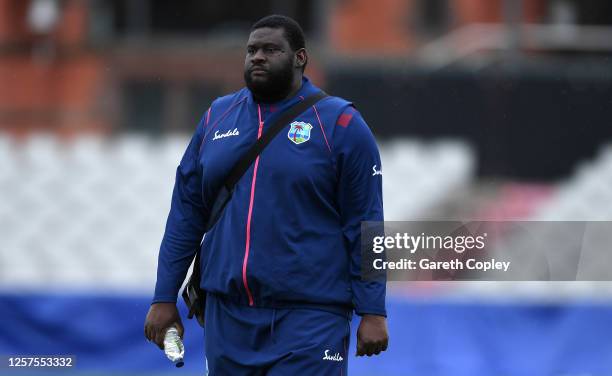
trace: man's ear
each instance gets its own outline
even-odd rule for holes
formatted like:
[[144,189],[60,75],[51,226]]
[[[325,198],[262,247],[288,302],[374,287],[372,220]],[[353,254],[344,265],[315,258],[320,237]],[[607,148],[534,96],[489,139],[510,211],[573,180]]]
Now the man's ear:
[[295,53],[295,67],[300,68],[304,67],[306,64],[308,60],[308,56],[305,48],[300,48],[302,49],[298,49]]

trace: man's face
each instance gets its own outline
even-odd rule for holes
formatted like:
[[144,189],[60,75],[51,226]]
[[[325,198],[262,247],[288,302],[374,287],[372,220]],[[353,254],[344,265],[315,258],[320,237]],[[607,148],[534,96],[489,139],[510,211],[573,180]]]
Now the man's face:
[[285,98],[290,92],[294,76],[295,55],[284,35],[284,31],[281,27],[276,29],[270,28],[261,28],[253,31],[250,35],[247,44],[247,51],[245,61],[244,77],[246,85],[257,98],[269,102],[277,101]]

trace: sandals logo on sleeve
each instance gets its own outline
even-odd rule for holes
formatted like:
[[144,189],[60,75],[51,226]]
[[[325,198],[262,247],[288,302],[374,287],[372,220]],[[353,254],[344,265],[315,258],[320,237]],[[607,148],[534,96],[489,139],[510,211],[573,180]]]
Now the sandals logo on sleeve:
[[299,121],[295,121],[290,124],[290,128],[288,134],[289,140],[296,144],[300,144],[306,142],[310,139],[310,133],[313,126],[309,123]]
[[372,168],[373,171],[372,176],[376,176],[378,175],[382,176],[382,167],[379,169],[377,169],[377,165],[375,164]]

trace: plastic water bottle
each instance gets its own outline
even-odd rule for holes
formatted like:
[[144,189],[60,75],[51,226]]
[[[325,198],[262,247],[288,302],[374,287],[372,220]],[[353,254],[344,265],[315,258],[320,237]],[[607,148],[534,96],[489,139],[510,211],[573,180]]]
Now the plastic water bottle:
[[175,363],[176,367],[182,367],[184,364],[183,360],[184,356],[184,346],[176,328],[177,327],[171,326],[166,332],[164,340],[164,351],[169,360]]

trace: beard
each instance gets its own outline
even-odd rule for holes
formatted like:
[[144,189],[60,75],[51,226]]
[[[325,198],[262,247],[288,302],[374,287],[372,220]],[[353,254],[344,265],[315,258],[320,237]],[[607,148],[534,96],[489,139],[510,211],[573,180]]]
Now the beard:
[[270,103],[279,101],[285,98],[290,93],[294,77],[294,73],[292,65],[288,63],[284,65],[281,69],[274,71],[267,71],[267,73],[264,77],[258,76],[260,77],[253,78],[251,74],[251,68],[244,71],[244,80],[247,87],[252,93],[255,99],[259,101]]

